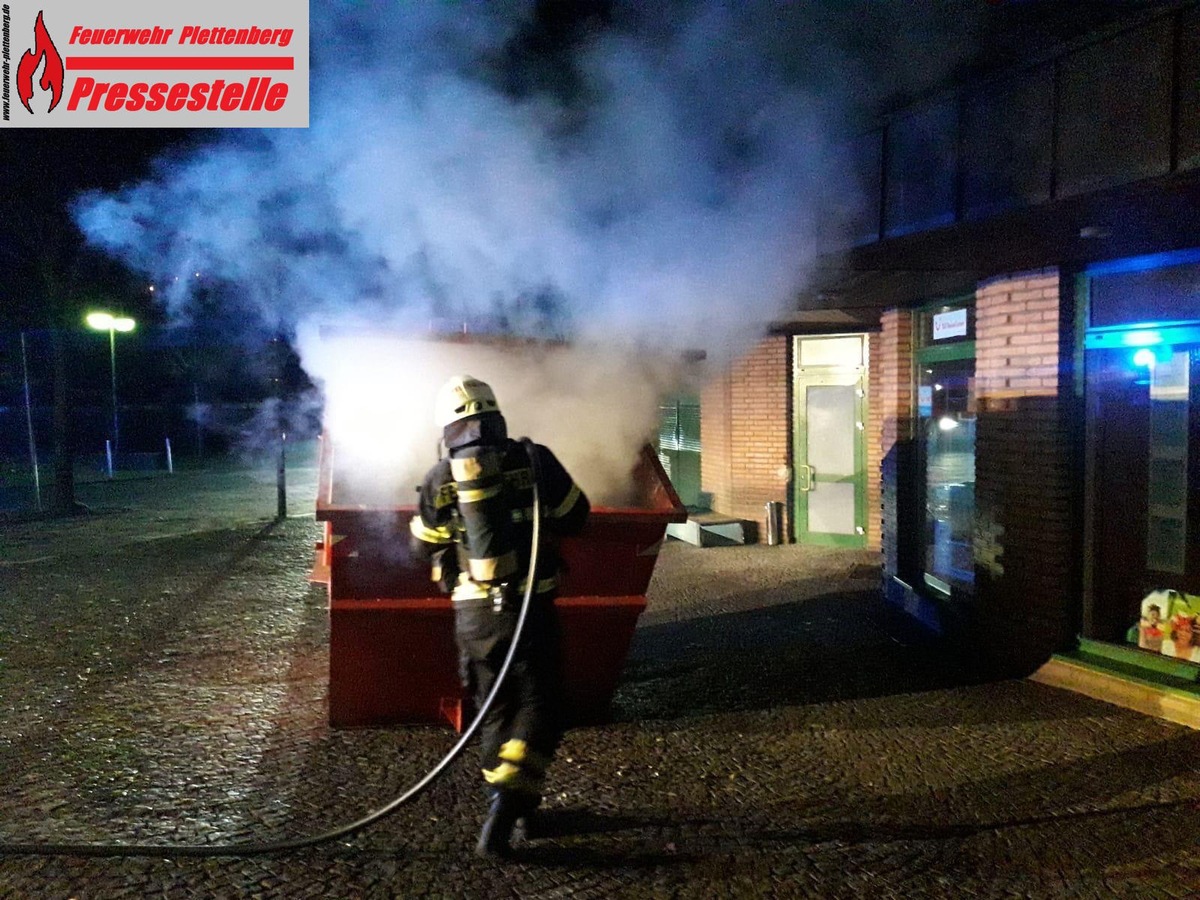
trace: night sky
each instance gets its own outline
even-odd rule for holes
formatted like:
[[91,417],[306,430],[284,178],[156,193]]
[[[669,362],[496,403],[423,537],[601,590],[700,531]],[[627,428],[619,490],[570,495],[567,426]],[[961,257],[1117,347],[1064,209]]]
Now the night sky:
[[[72,201],[82,190],[110,191],[148,175],[157,159],[185,153],[221,136],[213,131],[176,129],[46,130],[0,130],[0,257],[4,272],[0,311],[0,331],[76,324],[89,298],[108,298],[144,323],[160,323],[164,316],[141,276],[84,247],[70,214]],[[854,87],[866,119],[946,86],[1006,66],[1133,12],[1164,5],[1150,0],[1094,0],[1081,4],[1052,0],[962,0],[941,6],[909,31],[895,32],[896,15],[909,18],[912,6],[851,1],[781,6],[779,39],[803,71],[805,34],[791,14],[805,7],[804,25],[818,21],[842,51],[860,56],[870,77]],[[501,57],[479,62],[515,98],[547,91],[569,99],[574,90],[572,50],[596,31],[620,29],[653,15],[667,15],[684,4],[670,2],[629,4],[607,0],[539,1],[533,18],[511,38]],[[228,341],[229,334],[195,332],[189,337],[177,333],[171,340]],[[58,302],[47,295],[57,286]]]
[[[838,30],[873,67],[879,85],[865,88],[875,109],[884,111],[944,85],[947,80],[966,80],[1007,65],[1137,11],[1164,6],[1163,0],[1089,0],[1085,3],[1056,0],[959,0],[944,7],[928,24],[931,47],[897,46],[897,41],[914,38],[889,31],[890,19],[877,13],[889,4],[841,0],[817,6],[819,20],[845,23]],[[21,255],[22,226],[35,213],[67,222],[66,210],[77,192],[95,188],[109,190],[146,175],[153,160],[164,153],[182,152],[215,136],[203,130],[167,129],[107,129],[82,130],[0,129],[0,219],[10,226],[0,230],[0,246],[11,277]],[[570,49],[594,30],[616,27],[650,9],[667,12],[673,4],[624,4],[609,0],[537,0],[535,18],[510,42],[508,59],[500,61],[508,87],[516,93],[561,89],[570,83]],[[13,324],[15,303],[9,300],[0,305],[0,326]],[[926,55],[919,66],[909,64],[914,51]],[[935,39],[948,34],[952,41],[939,45]],[[894,77],[902,67],[904,79]]]

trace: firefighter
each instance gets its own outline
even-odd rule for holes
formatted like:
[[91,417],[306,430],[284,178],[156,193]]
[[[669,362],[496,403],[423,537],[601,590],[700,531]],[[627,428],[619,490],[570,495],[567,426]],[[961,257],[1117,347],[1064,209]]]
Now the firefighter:
[[550,450],[539,444],[512,440],[491,387],[466,375],[451,378],[437,395],[435,420],[442,427],[446,455],[428,472],[420,488],[419,513],[411,522],[414,551],[431,563],[433,579],[452,595],[463,688],[479,709],[490,692],[510,646],[526,585],[532,544],[532,485],[536,473],[542,513],[541,536],[534,592],[518,649],[501,691],[481,725],[482,772],[489,794],[489,808],[475,853],[482,856],[507,856],[518,819],[532,831],[531,816],[541,802],[543,778],[563,733],[560,697],[560,630],[554,605],[559,571],[556,538],[580,532],[591,509],[588,500]]

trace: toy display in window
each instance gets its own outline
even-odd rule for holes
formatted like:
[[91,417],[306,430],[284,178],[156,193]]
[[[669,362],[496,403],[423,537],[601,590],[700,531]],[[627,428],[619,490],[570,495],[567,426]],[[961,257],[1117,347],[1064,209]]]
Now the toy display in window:
[[1140,620],[1129,631],[1128,640],[1142,649],[1188,661],[1200,662],[1200,647],[1197,640],[1200,636],[1200,597],[1181,593],[1172,589],[1151,591],[1142,601]]

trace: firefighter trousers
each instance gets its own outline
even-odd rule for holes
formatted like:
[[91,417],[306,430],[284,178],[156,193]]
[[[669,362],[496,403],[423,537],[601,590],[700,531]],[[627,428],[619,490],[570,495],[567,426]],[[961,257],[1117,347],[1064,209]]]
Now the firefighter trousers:
[[[481,725],[481,764],[486,779],[495,788],[539,795],[541,778],[562,737],[561,658],[560,629],[552,595],[544,594],[533,597],[517,652],[501,690]],[[491,602],[455,602],[455,631],[460,654],[460,668],[464,689],[478,710],[491,691],[509,649],[519,615],[520,597],[496,609]],[[507,772],[511,777],[499,777],[500,772]]]

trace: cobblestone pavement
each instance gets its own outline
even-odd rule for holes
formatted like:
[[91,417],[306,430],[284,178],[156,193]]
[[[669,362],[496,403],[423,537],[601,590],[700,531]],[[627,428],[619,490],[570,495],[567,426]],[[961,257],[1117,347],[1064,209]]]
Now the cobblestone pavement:
[[[1200,734],[1032,682],[982,682],[965,659],[923,642],[905,642],[872,593],[876,578],[872,555],[794,547],[698,548],[672,543],[664,549],[609,725],[572,731],[549,778],[553,836],[528,844],[520,860],[501,864],[476,861],[469,853],[483,808],[473,758],[461,760],[419,800],[351,841],[275,856],[192,859],[0,856],[0,897],[175,897],[1200,897]],[[305,583],[317,527],[306,514],[273,525],[274,485],[269,477],[227,473],[94,487],[93,515],[64,523],[5,527],[0,543],[0,841],[219,843],[296,837],[351,821],[399,794],[448,750],[454,735],[439,727],[331,731],[326,722],[327,624],[323,591]],[[311,509],[312,472],[293,475],[292,511]]]

